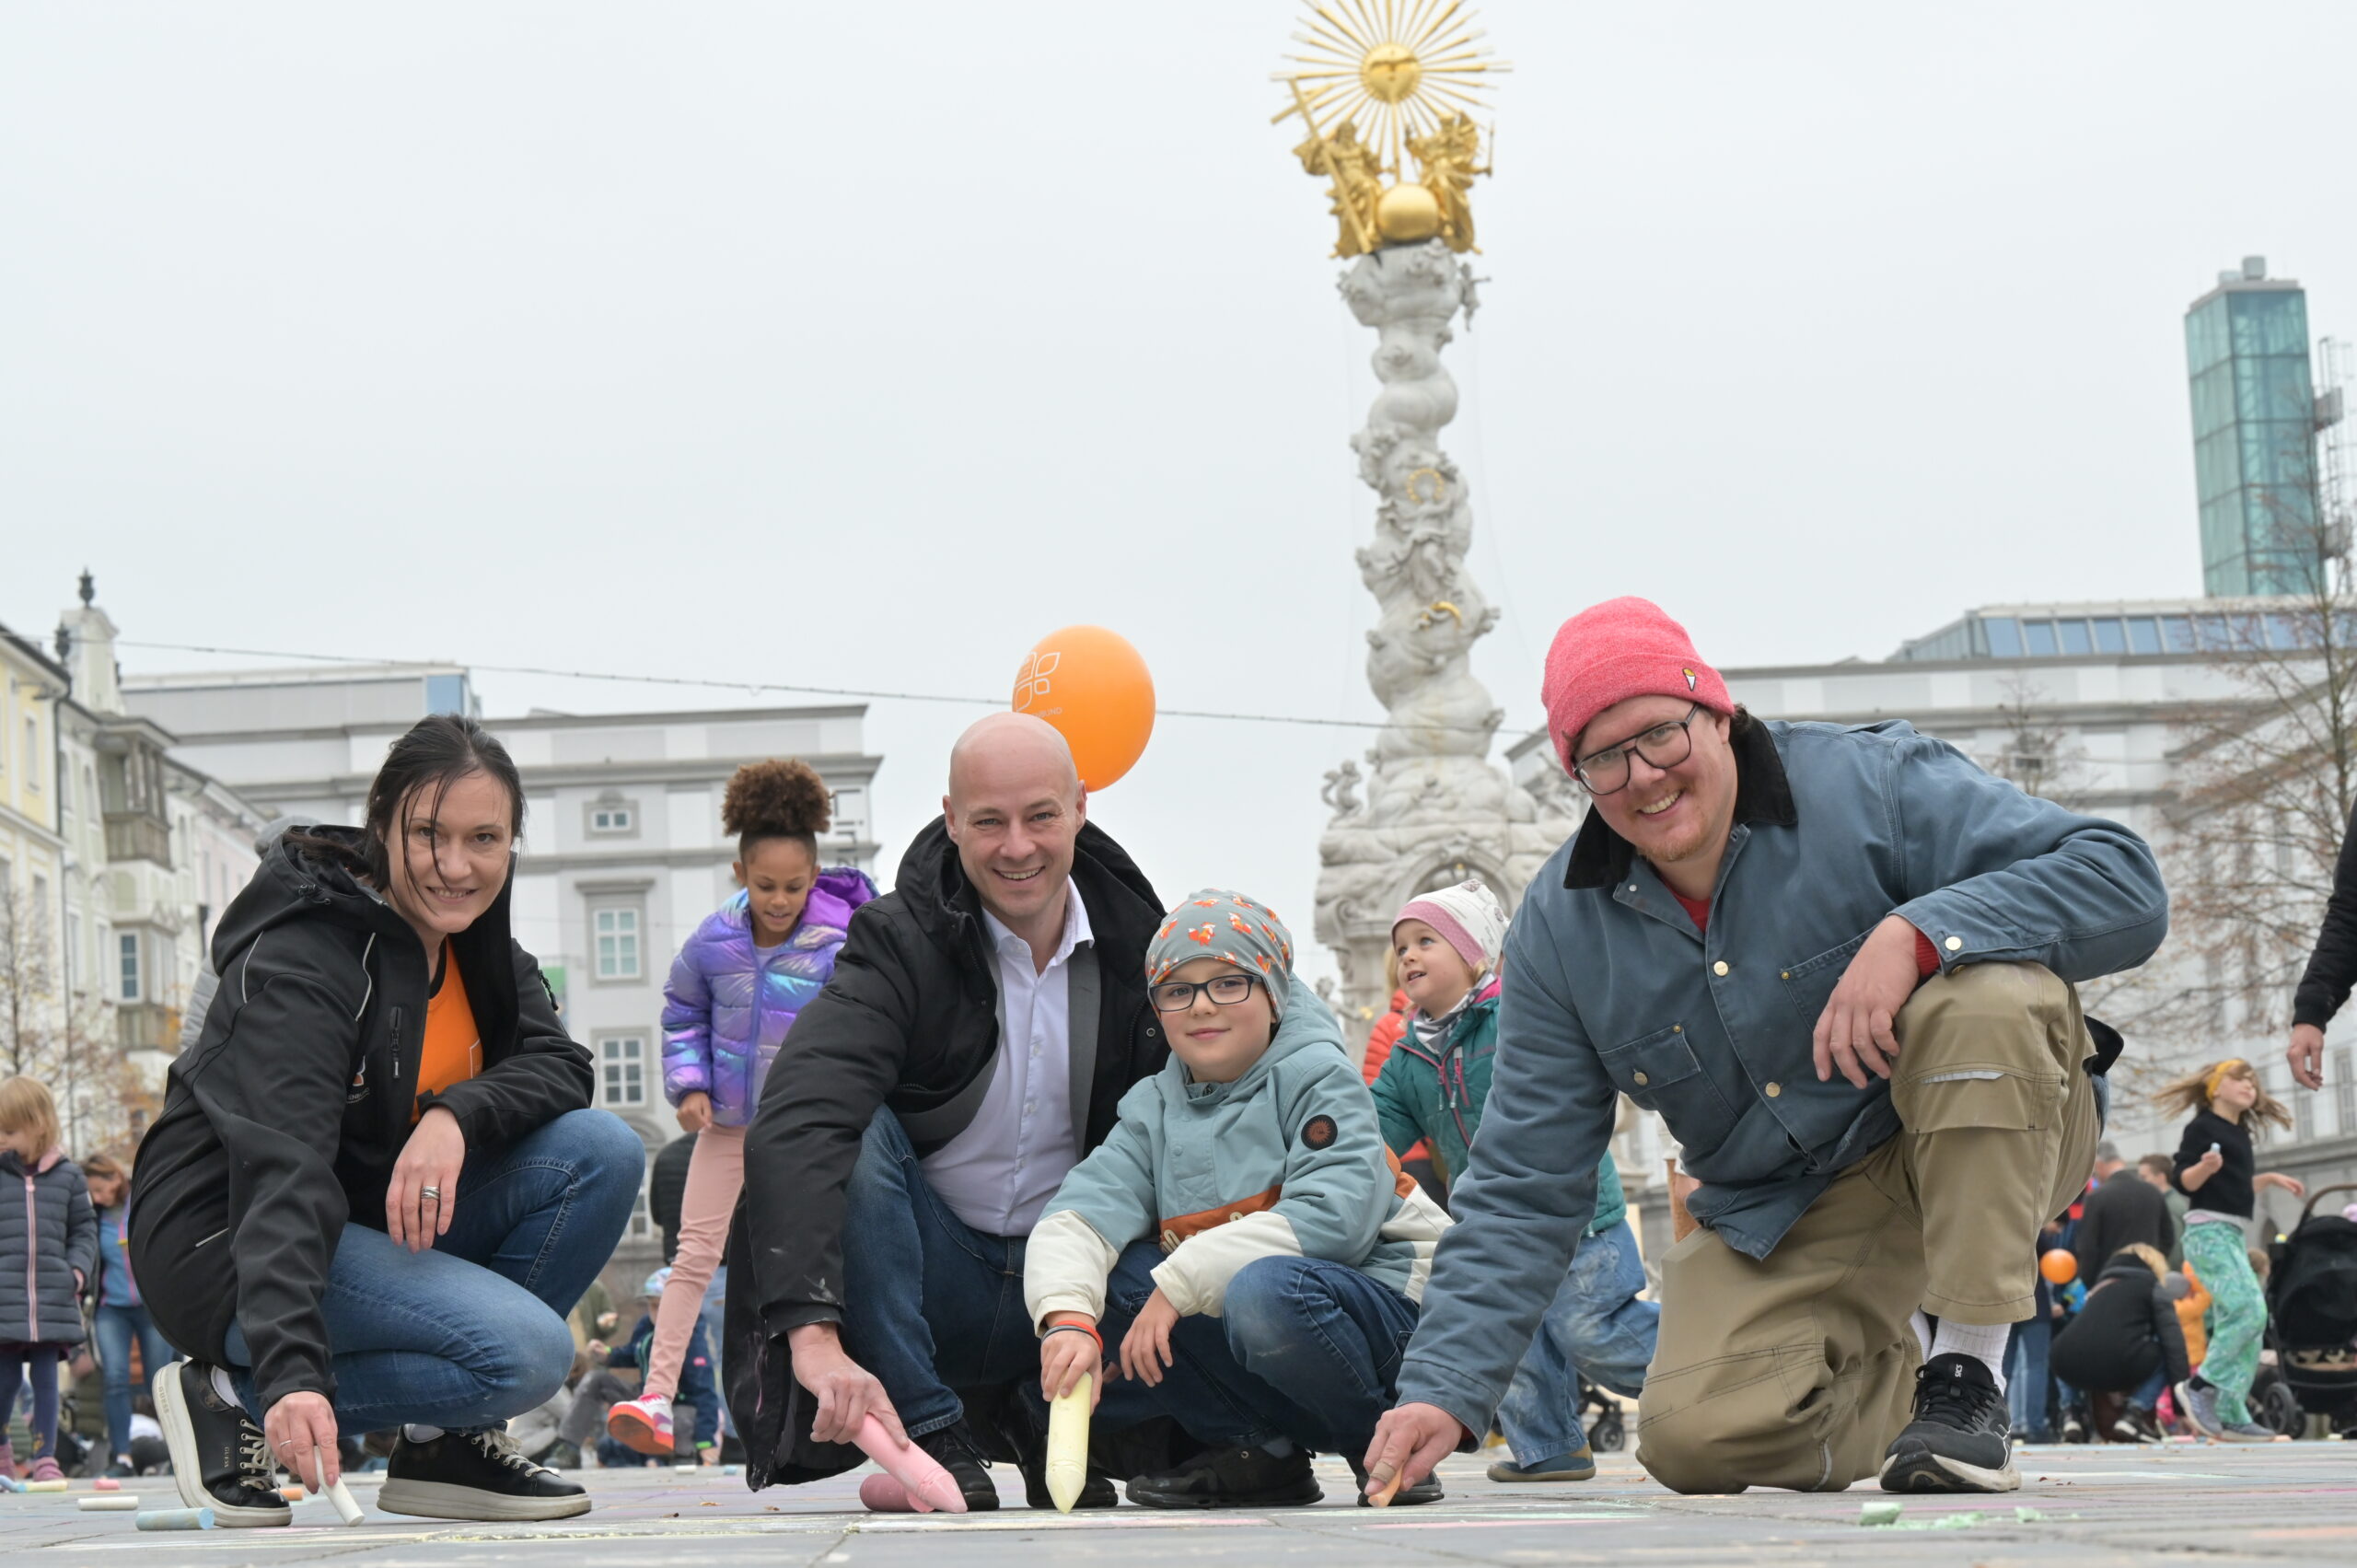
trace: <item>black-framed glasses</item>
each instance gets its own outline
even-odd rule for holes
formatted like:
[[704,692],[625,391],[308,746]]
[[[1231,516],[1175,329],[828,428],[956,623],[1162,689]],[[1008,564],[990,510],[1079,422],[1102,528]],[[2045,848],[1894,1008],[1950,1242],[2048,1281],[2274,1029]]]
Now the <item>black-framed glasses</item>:
[[1632,750],[1657,770],[1666,770],[1685,761],[1691,754],[1690,724],[1702,706],[1698,701],[1683,718],[1654,726],[1629,740],[1575,761],[1574,774],[1592,796],[1612,795],[1626,786],[1630,778],[1629,756]]
[[1258,981],[1257,977],[1237,973],[1218,975],[1203,982],[1166,981],[1150,987],[1150,996],[1155,1009],[1161,1013],[1179,1013],[1190,1009],[1199,992],[1207,993],[1214,1005],[1230,1005],[1247,1001]]

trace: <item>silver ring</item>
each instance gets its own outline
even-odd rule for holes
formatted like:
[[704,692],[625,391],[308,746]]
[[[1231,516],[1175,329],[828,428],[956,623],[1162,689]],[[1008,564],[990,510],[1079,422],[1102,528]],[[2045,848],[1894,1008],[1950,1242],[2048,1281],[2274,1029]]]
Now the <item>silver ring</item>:
[[424,1186],[420,1189],[420,1197],[439,1201],[442,1195],[437,1186]]

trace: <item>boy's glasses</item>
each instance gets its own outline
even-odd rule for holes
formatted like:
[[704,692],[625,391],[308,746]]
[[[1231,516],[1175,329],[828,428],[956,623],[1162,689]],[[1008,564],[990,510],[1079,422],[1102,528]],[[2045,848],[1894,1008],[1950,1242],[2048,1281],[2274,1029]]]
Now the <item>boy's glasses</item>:
[[1179,1013],[1190,1009],[1199,992],[1207,993],[1214,1004],[1225,1005],[1239,1004],[1248,999],[1257,981],[1256,977],[1240,974],[1223,974],[1202,982],[1168,981],[1150,987],[1150,996],[1155,1009],[1161,1013]]
[[1697,702],[1684,718],[1652,727],[1631,740],[1577,760],[1573,772],[1592,796],[1609,795],[1626,786],[1630,778],[1629,754],[1632,749],[1657,771],[1674,767],[1686,761],[1691,752],[1690,724],[1701,706]]

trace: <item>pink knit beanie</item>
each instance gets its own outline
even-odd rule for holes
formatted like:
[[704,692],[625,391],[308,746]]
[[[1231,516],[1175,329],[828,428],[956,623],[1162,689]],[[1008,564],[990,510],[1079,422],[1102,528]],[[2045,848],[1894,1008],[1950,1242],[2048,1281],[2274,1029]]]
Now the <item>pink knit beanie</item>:
[[1658,695],[1687,698],[1718,713],[1732,714],[1735,704],[1720,674],[1701,658],[1685,629],[1649,600],[1627,596],[1593,606],[1562,623],[1547,655],[1542,693],[1551,737],[1567,772],[1573,768],[1572,748],[1577,736],[1599,713],[1632,697]]
[[1392,929],[1409,920],[1420,920],[1432,926],[1477,976],[1494,970],[1501,954],[1508,919],[1496,896],[1476,877],[1452,887],[1425,893],[1410,900],[1395,917]]

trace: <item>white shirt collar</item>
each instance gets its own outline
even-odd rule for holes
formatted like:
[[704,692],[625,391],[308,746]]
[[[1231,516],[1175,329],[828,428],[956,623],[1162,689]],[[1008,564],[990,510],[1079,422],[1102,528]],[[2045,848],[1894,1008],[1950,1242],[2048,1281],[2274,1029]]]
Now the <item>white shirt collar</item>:
[[[1066,918],[1060,942],[1047,968],[1051,969],[1068,960],[1079,946],[1094,940],[1085,903],[1075,882],[1067,877]],[[983,906],[981,912],[995,948],[1004,957],[1019,956],[1028,968],[1032,963],[1029,944]]]

